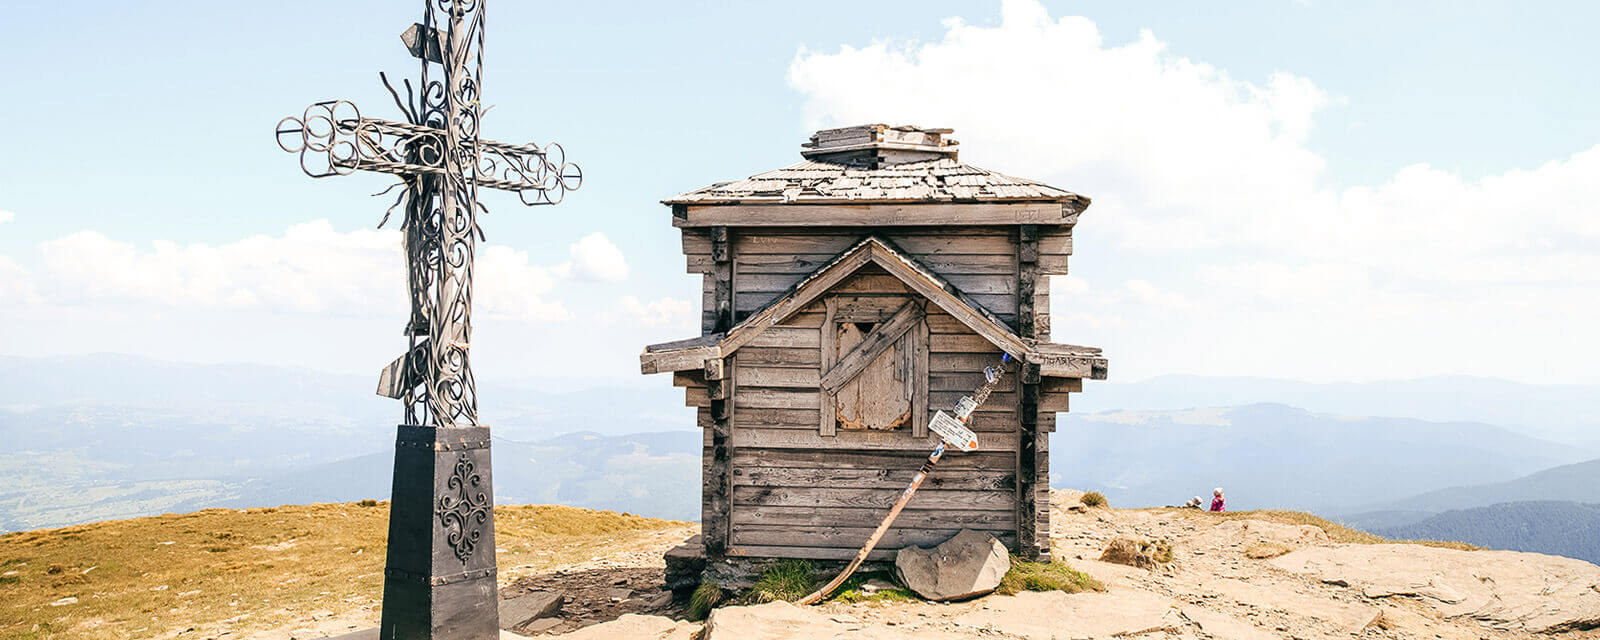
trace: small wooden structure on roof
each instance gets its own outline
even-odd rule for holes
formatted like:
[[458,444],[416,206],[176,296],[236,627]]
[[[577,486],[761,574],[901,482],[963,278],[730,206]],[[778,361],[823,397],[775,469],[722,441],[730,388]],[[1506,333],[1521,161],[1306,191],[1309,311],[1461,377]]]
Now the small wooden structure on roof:
[[1048,557],[1048,440],[1056,418],[1085,379],[1105,379],[1108,364],[1098,349],[1050,343],[1048,275],[1066,274],[1074,224],[1090,200],[1075,193],[960,163],[951,130],[870,125],[819,131],[804,146],[804,162],[742,180],[720,183],[668,199],[690,272],[704,274],[702,336],[648,347],[640,357],[643,373],[672,372],[704,430],[702,542],[706,559],[768,558],[849,559],[864,542],[936,442],[927,430],[932,411],[948,410],[983,381],[982,369],[1007,352],[1023,364],[978,412],[971,423],[982,444],[977,452],[948,454],[879,545],[873,559],[887,559],[898,547],[940,544],[964,527],[989,532],[1026,557]]

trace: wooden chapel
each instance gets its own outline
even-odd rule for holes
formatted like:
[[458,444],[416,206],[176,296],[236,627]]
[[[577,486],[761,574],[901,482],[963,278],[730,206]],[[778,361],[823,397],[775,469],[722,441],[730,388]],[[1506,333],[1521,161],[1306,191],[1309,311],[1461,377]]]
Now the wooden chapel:
[[947,454],[870,557],[888,560],[899,547],[937,545],[964,528],[990,532],[1026,558],[1049,558],[1048,435],[1084,379],[1105,379],[1108,365],[1099,349],[1050,342],[1049,275],[1066,274],[1074,226],[1090,199],[1072,192],[961,163],[951,131],[876,124],[818,131],[803,147],[803,162],[743,179],[715,184],[665,200],[679,229],[689,272],[704,274],[701,336],[647,347],[640,359],[644,374],[671,372],[704,429],[702,536],[694,551],[710,563],[741,559],[799,558],[842,561],[854,555],[936,443],[927,426],[933,411],[947,410],[983,382],[982,369],[1009,353],[1018,363],[969,425],[981,438],[978,451]]

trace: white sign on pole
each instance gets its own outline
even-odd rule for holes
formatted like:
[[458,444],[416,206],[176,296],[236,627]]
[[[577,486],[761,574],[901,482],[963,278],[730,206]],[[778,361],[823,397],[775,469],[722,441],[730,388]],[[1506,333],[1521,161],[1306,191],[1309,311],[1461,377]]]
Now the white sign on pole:
[[976,434],[959,421],[942,411],[938,411],[930,422],[929,427],[947,443],[951,446],[963,452],[974,450],[978,448],[978,442]]

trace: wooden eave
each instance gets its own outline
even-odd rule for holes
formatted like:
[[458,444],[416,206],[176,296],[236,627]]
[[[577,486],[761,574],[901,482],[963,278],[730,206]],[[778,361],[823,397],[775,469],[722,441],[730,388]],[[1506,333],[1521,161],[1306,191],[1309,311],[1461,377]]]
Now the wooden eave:
[[683,228],[717,226],[743,227],[870,226],[1016,225],[1028,224],[1054,226],[1075,225],[1087,202],[1053,200],[1009,202],[946,202],[923,200],[883,200],[842,202],[838,199],[792,199],[749,197],[734,201],[712,204],[679,204],[674,206],[673,226]]
[[782,322],[801,310],[868,263],[876,264],[1001,350],[1020,360],[1039,365],[1041,375],[1048,376],[1101,379],[1106,378],[1107,362],[1098,348],[1037,342],[1018,336],[997,317],[943,278],[877,235],[871,235],[843,252],[728,331],[675,342],[650,345],[641,356],[641,371],[645,374],[701,368],[709,360],[727,357],[769,328]]

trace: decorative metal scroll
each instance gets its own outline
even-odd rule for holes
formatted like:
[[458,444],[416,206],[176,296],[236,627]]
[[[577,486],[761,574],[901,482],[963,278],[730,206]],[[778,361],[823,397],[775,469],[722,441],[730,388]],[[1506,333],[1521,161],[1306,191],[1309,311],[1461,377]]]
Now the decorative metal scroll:
[[446,485],[450,493],[440,497],[435,511],[446,534],[446,540],[459,560],[465,564],[471,557],[481,538],[490,513],[490,503],[487,493],[480,489],[481,477],[477,472],[475,463],[465,454],[460,454]]
[[365,118],[354,104],[343,99],[314,103],[300,116],[281,119],[276,132],[279,147],[298,156],[304,173],[315,178],[369,171],[399,176],[404,188],[389,213],[402,208],[411,304],[407,352],[384,369],[378,392],[404,401],[407,424],[469,427],[477,424],[476,393],[469,360],[474,242],[482,235],[475,218],[482,209],[477,196],[479,187],[516,192],[524,205],[554,205],[582,184],[582,169],[567,160],[559,143],[511,145],[479,138],[485,0],[426,0],[423,21],[401,35],[407,47],[421,62],[420,85],[404,82],[406,98],[383,78],[405,121]]

